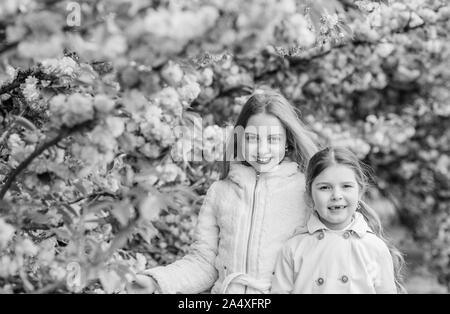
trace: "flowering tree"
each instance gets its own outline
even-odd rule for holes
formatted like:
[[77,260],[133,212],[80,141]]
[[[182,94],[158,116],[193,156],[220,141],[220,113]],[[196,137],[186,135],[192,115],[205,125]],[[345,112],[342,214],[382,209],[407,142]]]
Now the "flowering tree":
[[448,200],[450,161],[448,155],[450,135],[444,123],[450,112],[447,94],[449,45],[446,40],[450,7],[443,1],[319,1],[301,3],[292,0],[238,1],[133,1],[127,0],[60,2],[48,0],[7,1],[0,3],[0,55],[0,290],[7,292],[90,291],[111,293],[123,291],[137,272],[149,267],[170,262],[183,255],[192,238],[198,207],[207,188],[220,174],[212,161],[221,159],[226,132],[255,86],[266,85],[279,89],[303,111],[303,119],[309,123],[321,142],[348,146],[373,166],[378,177],[378,190],[394,204],[402,221],[425,246],[435,270],[448,283]]

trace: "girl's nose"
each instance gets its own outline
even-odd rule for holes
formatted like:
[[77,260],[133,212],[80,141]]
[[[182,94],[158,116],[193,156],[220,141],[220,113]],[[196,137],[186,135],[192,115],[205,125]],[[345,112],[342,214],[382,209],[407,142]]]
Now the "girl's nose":
[[342,194],[340,190],[340,189],[337,188],[333,190],[332,198],[333,200],[337,200],[342,199]]
[[266,140],[263,139],[259,141],[258,146],[258,155],[262,156],[268,153],[268,144]]

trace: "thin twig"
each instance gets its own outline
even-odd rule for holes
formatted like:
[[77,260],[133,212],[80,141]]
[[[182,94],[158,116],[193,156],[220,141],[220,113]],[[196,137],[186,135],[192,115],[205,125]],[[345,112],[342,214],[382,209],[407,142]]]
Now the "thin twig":
[[43,231],[47,231],[53,229],[62,227],[64,225],[62,222],[57,225],[53,226],[48,226],[50,225],[32,223],[25,225],[27,226],[22,226],[20,229],[24,231],[39,231],[39,230]]
[[21,85],[23,83],[20,81],[15,81],[11,83],[4,86],[0,88],[0,95],[6,94],[7,93],[13,90]]
[[[0,137],[0,149],[3,145],[3,142],[7,137],[8,136],[10,131],[14,128],[17,122],[17,118],[13,120],[13,121],[4,132]],[[25,110],[24,110],[16,117],[20,117],[19,118],[23,116],[25,112]]]
[[98,265],[103,262],[109,260],[109,259],[117,249],[121,248],[124,244],[123,242],[127,240],[127,237],[131,234],[133,230],[137,225],[140,219],[140,216],[139,211],[136,211],[136,215],[124,228],[120,229],[112,241],[111,245],[110,246],[107,251],[103,254],[102,254],[101,258],[97,260],[95,264]]
[[[295,65],[300,63],[323,57],[328,54],[335,50],[340,49],[347,46],[351,44],[356,45],[365,44],[372,45],[376,45],[380,43],[380,41],[371,42],[369,41],[364,41],[356,39],[337,45],[328,45],[325,47],[316,47],[299,53],[299,54],[288,56],[290,55],[285,56],[288,60],[291,65]],[[411,31],[424,27],[427,23],[423,23],[410,28],[409,23],[409,19],[404,27],[395,30],[391,30],[393,34],[405,34]]]
[[97,193],[94,193],[87,196],[83,196],[76,199],[68,202],[69,205],[71,205],[79,202],[86,199],[93,199],[97,197],[106,196],[114,198],[116,198],[116,195],[112,194],[108,192],[101,192]]
[[23,286],[26,292],[29,292],[27,293],[34,291],[34,287],[30,281],[28,280],[27,275],[24,269],[21,269],[19,272],[19,277],[21,278]]
[[338,45],[329,45],[315,48],[308,50],[305,51],[295,55],[290,56],[286,56],[291,65],[294,65],[305,61],[309,61],[314,59],[323,57],[328,54],[332,52],[331,51],[339,49],[347,45],[345,44],[340,44]]
[[2,95],[8,93],[18,87],[23,83],[24,83],[27,77],[31,75],[35,75],[39,72],[35,69],[32,68],[25,71],[19,71],[19,72],[13,82],[10,83],[0,87],[0,95]]
[[63,286],[66,283],[62,280],[48,285],[44,287],[33,292],[31,293],[36,294],[44,294],[52,292]]
[[70,128],[64,127],[60,130],[60,133],[56,137],[49,141],[36,148],[34,152],[27,158],[16,168],[10,173],[6,182],[2,188],[0,192],[0,200],[4,199],[4,196],[8,190],[11,186],[15,179],[23,170],[27,168],[30,163],[43,152],[47,149],[56,144],[63,139],[72,133],[77,131],[83,128],[92,123],[92,121],[91,120],[81,123]]
[[0,54],[2,54],[9,50],[14,48],[17,47],[20,42],[21,41],[17,41],[15,42],[14,42],[6,44],[0,48]]

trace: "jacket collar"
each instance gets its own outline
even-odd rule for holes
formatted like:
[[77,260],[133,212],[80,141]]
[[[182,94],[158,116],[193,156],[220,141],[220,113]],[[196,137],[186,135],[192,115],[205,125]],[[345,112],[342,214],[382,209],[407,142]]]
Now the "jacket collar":
[[[346,230],[350,230],[357,234],[361,238],[369,232],[373,234],[373,232],[368,225],[362,214],[358,212],[354,212],[354,220]],[[323,224],[320,220],[317,213],[318,212],[314,212],[310,217],[307,223],[307,229],[310,234],[314,233],[321,230],[331,230]]]
[[[250,166],[247,166],[241,163],[232,163],[230,166],[230,170],[227,178],[236,183],[240,185],[244,185],[250,182],[254,182],[256,176],[256,172],[254,168]],[[278,165],[273,168],[270,172],[261,173],[261,176],[265,178],[283,178],[291,176],[296,174],[300,172],[300,170],[297,163],[288,159],[286,159]]]

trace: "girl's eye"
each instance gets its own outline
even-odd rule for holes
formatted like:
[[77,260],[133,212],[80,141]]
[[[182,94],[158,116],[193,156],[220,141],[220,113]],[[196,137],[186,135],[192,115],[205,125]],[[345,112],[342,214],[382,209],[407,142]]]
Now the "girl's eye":
[[247,141],[254,142],[257,140],[257,136],[252,134],[246,134],[245,137]]
[[272,143],[276,143],[280,141],[280,138],[278,137],[269,137],[269,142]]
[[327,186],[323,186],[319,187],[319,190],[327,190],[330,188]]
[[351,188],[354,186],[352,185],[344,185],[344,188]]

